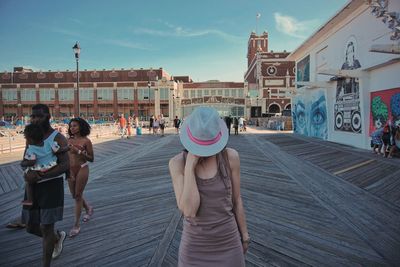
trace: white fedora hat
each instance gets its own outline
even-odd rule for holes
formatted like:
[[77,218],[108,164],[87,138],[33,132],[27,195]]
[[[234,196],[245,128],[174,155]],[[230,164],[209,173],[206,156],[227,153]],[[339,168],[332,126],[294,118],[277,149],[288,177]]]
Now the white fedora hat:
[[185,119],[182,125],[180,133],[180,139],[183,146],[191,153],[198,156],[205,157],[217,154],[219,152],[226,146],[229,136],[227,127],[224,121],[219,116],[218,112],[214,108],[206,107],[198,107]]

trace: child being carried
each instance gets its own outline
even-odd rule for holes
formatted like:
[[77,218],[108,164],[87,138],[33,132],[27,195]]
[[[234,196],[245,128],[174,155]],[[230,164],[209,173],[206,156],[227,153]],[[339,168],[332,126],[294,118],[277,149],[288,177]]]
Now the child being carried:
[[[44,141],[44,133],[40,126],[34,124],[30,124],[25,127],[24,131],[24,135],[26,140],[27,146],[23,161],[21,163],[21,167],[26,167],[25,172],[26,173],[30,170],[38,171],[43,173],[48,171],[52,168],[57,165],[57,156],[55,155],[68,151],[68,147],[61,148],[56,141],[51,146],[46,144]],[[33,206],[33,189],[32,185],[26,182],[25,184],[26,188],[27,199],[21,202],[24,205],[29,206]]]

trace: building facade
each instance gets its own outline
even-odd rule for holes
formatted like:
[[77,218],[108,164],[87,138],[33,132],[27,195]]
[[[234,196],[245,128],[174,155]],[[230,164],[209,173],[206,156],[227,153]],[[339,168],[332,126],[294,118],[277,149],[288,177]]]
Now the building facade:
[[145,119],[151,115],[164,113],[168,116],[172,111],[172,97],[177,84],[168,73],[161,68],[156,70],[151,69],[129,70],[114,70],[90,71],[84,70],[79,73],[79,98],[77,93],[76,72],[71,71],[55,72],[35,72],[21,68],[17,68],[11,73],[6,72],[0,75],[0,88],[1,92],[0,107],[0,116],[5,118],[18,117],[29,115],[34,104],[43,103],[48,105],[54,118],[77,116],[78,112],[78,100],[80,107],[80,116],[99,119],[116,118],[119,114],[136,115]]
[[248,113],[246,109],[246,99],[245,97],[246,93],[244,87],[244,83],[210,81],[205,82],[193,83],[182,83],[182,89],[178,85],[178,92],[182,92],[180,103],[181,103],[181,107],[178,110],[182,113],[178,114],[182,117],[189,115],[196,107],[205,105],[213,107],[218,110],[221,117],[228,116],[248,118]]
[[292,99],[293,122],[294,132],[305,135],[363,148],[370,148],[370,134],[387,123],[400,124],[400,62],[399,58],[400,50],[400,2],[393,0],[372,1],[354,0],[349,2],[343,8],[320,28],[315,34],[311,36],[297,49],[289,55],[289,59],[296,62],[297,76],[296,74],[297,92]]
[[268,51],[268,33],[266,32],[260,35],[256,35],[253,31],[249,37],[248,46],[248,51],[247,56],[248,68],[244,76],[245,86],[248,95],[246,95],[249,99],[250,117],[257,117],[268,116],[288,110],[290,115],[291,105],[291,100],[290,95],[295,89],[294,85],[295,75],[294,62],[287,59],[289,52],[284,51],[280,52]]

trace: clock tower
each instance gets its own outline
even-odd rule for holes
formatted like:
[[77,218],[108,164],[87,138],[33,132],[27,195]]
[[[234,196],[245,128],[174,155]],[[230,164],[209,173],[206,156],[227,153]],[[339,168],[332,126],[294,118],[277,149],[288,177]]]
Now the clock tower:
[[252,32],[249,38],[248,45],[248,51],[247,55],[248,63],[248,67],[249,67],[257,52],[268,52],[268,33],[264,31],[262,35],[258,36],[255,32]]

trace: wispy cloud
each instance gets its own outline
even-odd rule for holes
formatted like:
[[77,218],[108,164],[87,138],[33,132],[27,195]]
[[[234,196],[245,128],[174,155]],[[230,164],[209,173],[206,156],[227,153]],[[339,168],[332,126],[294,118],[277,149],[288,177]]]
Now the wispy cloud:
[[73,37],[77,37],[81,39],[87,39],[87,36],[81,34],[77,32],[65,29],[58,27],[51,27],[53,28],[49,28],[49,30],[55,33],[57,33]]
[[298,38],[304,39],[315,30],[315,28],[321,23],[317,19],[305,21],[298,21],[296,18],[278,13],[274,13],[274,16],[277,30],[285,34]]
[[172,24],[168,22],[158,20],[167,27],[165,30],[158,30],[147,28],[136,28],[132,31],[136,34],[145,34],[155,36],[166,37],[170,36],[171,37],[182,37],[184,38],[197,37],[209,35],[214,35],[219,37],[227,41],[232,42],[237,42],[243,38],[230,34],[220,30],[214,29],[208,29],[194,30],[185,28],[181,26],[177,26]]
[[84,24],[81,20],[74,18],[69,18],[69,20],[75,23],[80,25],[84,25]]
[[154,51],[155,49],[151,47],[147,46],[141,44],[128,41],[124,40],[112,39],[108,39],[104,40],[104,44],[105,43],[118,46],[121,47],[135,49],[143,50]]

